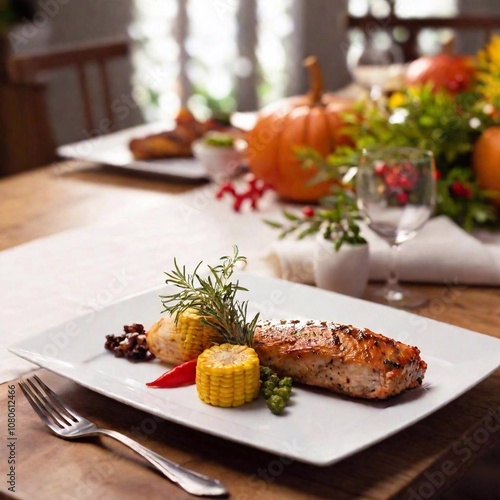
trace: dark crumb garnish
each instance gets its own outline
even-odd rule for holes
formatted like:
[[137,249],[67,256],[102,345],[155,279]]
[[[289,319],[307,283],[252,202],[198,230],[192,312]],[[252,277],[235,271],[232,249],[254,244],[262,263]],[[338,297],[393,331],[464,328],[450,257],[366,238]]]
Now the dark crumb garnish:
[[116,357],[123,357],[133,362],[148,361],[153,360],[155,357],[149,350],[147,346],[146,333],[143,325],[135,323],[131,325],[123,325],[124,334],[118,335],[106,335],[106,340],[104,346],[107,350],[113,352]]

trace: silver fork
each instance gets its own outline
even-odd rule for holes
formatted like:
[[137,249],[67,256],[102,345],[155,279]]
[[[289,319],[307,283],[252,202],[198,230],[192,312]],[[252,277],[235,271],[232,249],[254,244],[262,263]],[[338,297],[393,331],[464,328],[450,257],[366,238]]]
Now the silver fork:
[[228,491],[221,482],[185,468],[167,459],[143,446],[130,438],[116,431],[99,428],[94,424],[80,415],[66,403],[35,375],[24,382],[18,382],[28,401],[40,418],[56,435],[65,439],[73,439],[94,436],[101,434],[111,437],[121,442],[142,456],[169,479],[189,493],[199,496],[216,496],[227,495]]

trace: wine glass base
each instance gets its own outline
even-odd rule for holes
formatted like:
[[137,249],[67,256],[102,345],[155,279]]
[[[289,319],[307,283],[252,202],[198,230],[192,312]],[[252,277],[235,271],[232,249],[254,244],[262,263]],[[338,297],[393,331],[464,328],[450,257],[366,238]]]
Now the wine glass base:
[[425,306],[429,301],[426,296],[418,292],[408,290],[398,286],[387,286],[387,285],[369,293],[368,298],[370,300],[397,308],[406,309],[414,309]]

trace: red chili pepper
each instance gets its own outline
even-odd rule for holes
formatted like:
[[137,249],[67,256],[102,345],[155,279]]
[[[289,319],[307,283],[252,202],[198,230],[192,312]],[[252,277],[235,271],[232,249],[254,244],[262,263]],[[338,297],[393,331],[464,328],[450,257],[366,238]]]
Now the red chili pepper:
[[176,366],[159,377],[155,380],[145,384],[150,387],[165,388],[174,388],[194,384],[196,379],[196,372],[197,358],[193,359]]

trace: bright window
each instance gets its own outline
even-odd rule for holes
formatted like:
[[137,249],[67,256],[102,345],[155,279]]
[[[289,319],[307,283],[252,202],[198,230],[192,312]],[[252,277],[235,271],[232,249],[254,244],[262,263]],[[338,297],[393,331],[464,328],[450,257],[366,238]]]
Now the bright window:
[[[293,33],[292,8],[295,0],[134,0],[135,10],[135,19],[130,29],[131,35],[135,41],[134,60],[134,83],[136,98],[147,120],[164,120],[173,116],[180,106],[180,94],[193,94],[189,101],[190,107],[200,116],[208,113],[210,109],[228,113],[236,107],[235,83],[238,77],[245,77],[251,72],[256,75],[258,104],[263,105],[285,95],[289,69],[293,56],[290,43]],[[457,0],[395,0],[395,12],[401,17],[424,16],[454,16],[457,12]],[[383,18],[390,12],[390,3],[386,0],[349,0],[348,5],[351,15],[362,16],[370,13]],[[256,68],[249,59],[238,57],[238,35],[240,28],[257,32]],[[419,46],[422,52],[435,52],[440,45],[442,33],[438,31],[424,30],[419,37]],[[255,1],[257,22],[237,14],[241,3]],[[179,19],[185,19],[186,35],[183,39],[179,33]],[[353,32],[350,37],[354,41],[362,37],[362,32]],[[180,55],[185,63],[179,64]],[[186,52],[180,50],[181,45]]]
[[238,58],[237,37],[237,20],[238,0],[168,0],[135,0],[135,20],[131,28],[131,34],[135,42],[133,61],[135,70],[134,83],[137,99],[148,121],[164,119],[173,116],[179,107],[179,42],[176,32],[179,6],[185,5],[188,21],[188,34],[184,42],[188,57],[186,75],[194,94],[188,103],[198,115],[203,115],[210,108],[225,112],[235,109],[235,78],[255,69],[258,75],[258,89],[259,104],[264,104],[281,96],[285,93],[288,43],[293,27],[290,10],[293,0],[256,0],[258,22],[255,28],[258,32],[257,68],[252,68],[245,59]]

